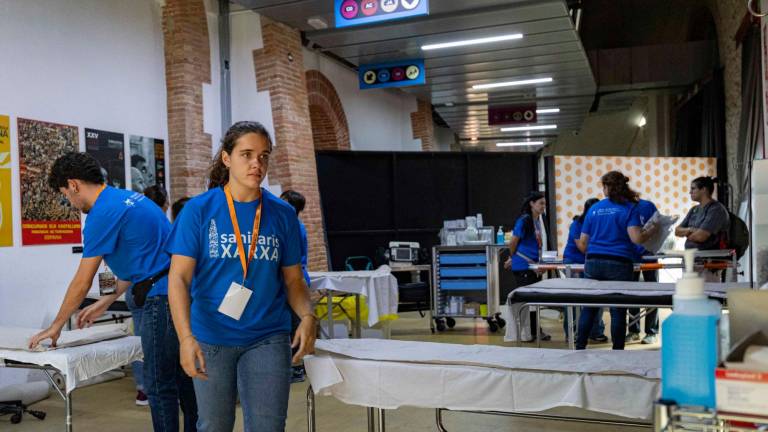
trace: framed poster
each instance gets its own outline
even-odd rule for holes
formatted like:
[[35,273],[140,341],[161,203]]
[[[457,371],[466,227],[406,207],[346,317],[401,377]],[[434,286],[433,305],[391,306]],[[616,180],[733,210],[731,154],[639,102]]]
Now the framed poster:
[[0,247],[13,246],[13,228],[12,201],[10,136],[10,125],[8,116],[0,115]]
[[127,188],[125,171],[124,144],[124,135],[119,133],[91,129],[85,128],[86,152],[95,157],[101,166],[103,175],[106,183],[110,186],[117,188]]
[[18,134],[21,198],[22,245],[33,245],[81,243],[80,211],[71,206],[67,200],[61,193],[50,188],[47,178],[54,161],[60,156],[68,152],[79,151],[78,127],[47,122],[18,118]]
[[165,178],[165,158],[164,141],[161,139],[132,135],[129,137],[130,154],[131,188],[133,191],[142,193],[145,188],[158,184],[166,189]]

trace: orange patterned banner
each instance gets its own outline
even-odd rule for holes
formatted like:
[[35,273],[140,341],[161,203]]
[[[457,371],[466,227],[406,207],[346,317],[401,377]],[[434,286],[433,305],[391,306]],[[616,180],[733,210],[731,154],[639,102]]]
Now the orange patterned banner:
[[603,198],[602,189],[599,184],[600,176],[612,170],[619,170],[630,179],[630,186],[640,193],[642,198],[654,202],[661,213],[667,215],[680,215],[680,221],[695,204],[689,197],[690,182],[698,176],[716,176],[716,158],[635,157],[578,156],[554,156],[555,180],[555,197],[557,224],[557,248],[561,254],[566,243],[570,224],[573,218],[582,212],[584,203],[589,198]]

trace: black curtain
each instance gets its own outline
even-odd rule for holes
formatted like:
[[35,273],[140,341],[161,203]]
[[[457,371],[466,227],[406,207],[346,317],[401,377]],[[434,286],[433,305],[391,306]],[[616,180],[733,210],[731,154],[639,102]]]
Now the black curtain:
[[736,163],[738,164],[737,175],[737,195],[740,201],[744,199],[743,193],[748,190],[749,170],[757,150],[763,143],[763,105],[761,97],[763,93],[761,71],[761,42],[759,25],[752,25],[742,44],[742,105]]
[[729,198],[727,183],[728,175],[728,166],[725,139],[725,100],[723,76],[723,70],[719,68],[714,70],[711,79],[702,85],[698,92],[677,109],[675,140],[672,147],[672,156],[683,157],[717,157],[717,176],[719,180],[718,199],[727,205]]

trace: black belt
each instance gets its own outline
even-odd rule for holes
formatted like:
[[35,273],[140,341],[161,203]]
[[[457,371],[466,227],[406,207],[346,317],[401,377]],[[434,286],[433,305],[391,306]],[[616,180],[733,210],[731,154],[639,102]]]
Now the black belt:
[[157,282],[167,275],[169,272],[169,268],[166,268],[160,272],[149,278],[136,283],[133,285],[132,290],[135,305],[142,308],[145,303],[146,299],[148,293],[154,285]]

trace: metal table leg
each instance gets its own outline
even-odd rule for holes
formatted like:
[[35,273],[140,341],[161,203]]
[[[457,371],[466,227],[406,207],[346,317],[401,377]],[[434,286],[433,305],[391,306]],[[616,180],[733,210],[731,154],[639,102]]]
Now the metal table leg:
[[313,389],[311,385],[307,389],[306,401],[307,399],[307,428],[308,432],[316,432],[315,407],[315,401]]
[[566,318],[568,323],[567,327],[568,333],[567,333],[569,349],[575,350],[575,317],[574,309],[571,305],[566,308]]
[[385,419],[385,410],[381,408],[375,408],[378,413],[378,432],[386,432]]
[[442,413],[442,409],[439,408],[435,410],[436,412],[436,425],[439,432],[447,432],[447,430],[444,426],[443,424]]
[[536,306],[536,332],[537,348],[541,348],[541,325],[540,310],[540,306]]
[[355,293],[355,312],[356,310],[355,318],[355,322],[354,324],[355,328],[354,333],[355,331],[355,338],[360,339],[362,332],[361,316],[360,303],[360,295]]
[[332,308],[333,310],[333,295],[331,290],[328,290],[327,295],[327,311],[328,331],[328,335],[329,339],[334,339],[333,313]]
[[373,407],[368,407],[367,410],[367,414],[368,432],[375,432],[376,428],[375,421],[375,411]]

